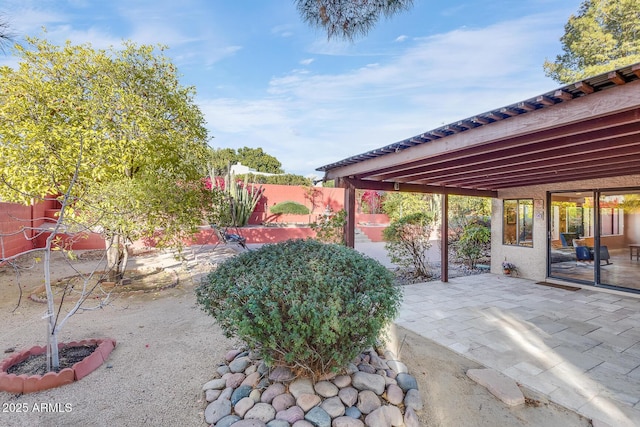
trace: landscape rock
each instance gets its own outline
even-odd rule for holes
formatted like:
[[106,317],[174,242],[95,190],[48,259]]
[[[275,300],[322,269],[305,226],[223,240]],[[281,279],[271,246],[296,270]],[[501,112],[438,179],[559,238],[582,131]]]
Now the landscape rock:
[[232,373],[226,377],[226,385],[227,387],[236,388],[243,382],[246,377],[244,373]]
[[251,398],[257,403],[261,401],[261,391],[257,389],[253,389],[250,394],[249,397]]
[[412,376],[407,373],[399,373],[396,378],[398,384],[402,390],[406,392],[411,389],[417,389],[418,387],[417,380]]
[[230,400],[231,400],[232,405],[236,405],[240,400],[248,397],[252,390],[251,386],[244,385],[239,387],[233,391],[232,395]]
[[358,394],[358,398],[357,407],[363,414],[367,415],[379,408],[381,404],[379,397],[371,390],[363,390]]
[[256,403],[254,400],[249,397],[244,397],[246,398],[243,398],[234,405],[234,412],[240,416],[240,417],[244,417],[248,410],[252,408]]
[[326,411],[319,407],[315,407],[305,414],[305,419],[316,427],[331,427],[331,417]]
[[224,399],[218,399],[207,406],[205,410],[205,421],[210,424],[214,424],[224,417],[231,414],[232,406],[230,400]]
[[278,366],[270,373],[269,378],[272,381],[281,382],[285,382],[293,380],[295,376],[291,370],[287,367],[282,366]]
[[232,349],[227,352],[225,356],[225,360],[228,362],[230,362],[234,360],[238,354],[242,353],[242,350],[238,349]]
[[361,420],[352,418],[347,416],[342,416],[344,417],[340,417],[333,419],[332,423],[332,427],[364,427],[364,423]]
[[257,419],[263,421],[265,424],[275,418],[276,412],[274,408],[270,404],[264,403],[256,403],[252,408],[248,410],[244,417],[246,419]]
[[467,376],[485,387],[495,396],[508,405],[513,406],[521,405],[525,403],[524,395],[517,385],[515,381],[492,369],[469,369],[467,372]]
[[304,393],[299,396],[296,400],[296,404],[303,409],[304,413],[308,411],[312,408],[321,403],[321,399],[318,395],[314,394],[310,394]]
[[251,374],[247,374],[248,370],[245,373],[246,377],[241,384],[241,386],[246,385],[248,385],[252,387],[256,387],[260,380],[261,375],[257,372],[252,372]]
[[289,393],[285,393],[274,397],[271,403],[274,408],[278,412],[285,410],[295,405],[295,398]]
[[405,427],[420,427],[420,422],[413,408],[407,408],[405,411],[404,417],[404,421]]
[[358,365],[358,370],[361,372],[363,372],[371,374],[375,374],[376,370],[374,367],[368,364],[364,363]]
[[215,427],[229,427],[238,421],[242,418],[236,415],[228,415],[219,420],[215,425],[217,426]]
[[276,396],[286,393],[286,387],[281,383],[273,383],[263,392],[261,398],[261,402],[270,404]]
[[207,389],[205,393],[205,398],[207,402],[211,402],[215,400],[219,397],[222,392],[222,390]]
[[408,408],[412,408],[417,411],[422,410],[423,404],[422,398],[419,390],[415,389],[408,390],[404,399],[404,405]]
[[234,389],[230,387],[226,387],[221,393],[217,400],[222,400],[220,399],[226,400],[230,400]]
[[277,412],[275,418],[279,420],[284,420],[292,424],[299,420],[304,419],[304,411],[298,406],[293,406],[288,409],[283,411]]
[[230,373],[230,369],[227,364],[219,367],[216,370],[217,373],[222,376],[228,373]]
[[[256,419],[245,419],[243,420],[238,421],[232,425],[234,426],[232,427],[266,427],[266,423],[260,420]],[[217,424],[216,427],[218,427]]]
[[339,391],[338,395],[342,402],[348,407],[353,406],[357,402],[358,396],[358,392],[355,388],[351,387],[346,387]]
[[323,401],[320,406],[323,409],[333,418],[339,417],[345,414],[345,407],[342,402],[340,398],[336,396],[330,398]]
[[396,360],[388,360],[387,363],[388,367],[396,373],[396,374],[401,373],[409,373],[408,368],[403,362]]
[[365,424],[370,427],[378,427],[401,426],[405,423],[403,417],[398,407],[390,405],[384,406],[377,409],[365,417]]
[[298,378],[292,382],[289,386],[289,391],[296,399],[302,394],[314,394],[315,392],[312,382],[310,378]]
[[203,387],[203,391],[210,390],[210,389],[217,390],[221,390],[225,388],[226,386],[226,380],[221,378],[219,379],[214,379],[206,383]]
[[314,387],[315,392],[322,397],[327,398],[337,396],[339,390],[337,386],[332,383],[328,381],[321,381],[316,383]]
[[335,385],[339,388],[343,388],[348,387],[351,383],[351,377],[348,375],[341,375],[337,376],[332,380]]
[[362,415],[361,411],[355,406],[350,407],[346,408],[345,413],[346,416],[356,419],[359,419]]
[[400,387],[394,384],[390,384],[387,386],[386,397],[387,401],[392,404],[395,405],[402,403],[405,398],[404,393]]
[[216,377],[203,386],[205,397],[209,403],[205,410],[205,422],[216,427],[326,427],[415,427],[421,425],[415,412],[423,409],[423,404],[416,378],[409,374],[406,365],[387,352],[394,359],[384,358],[370,348],[356,357],[345,369],[346,374],[331,373],[317,378],[315,383],[309,378],[296,378],[290,368],[280,366],[270,371],[265,363],[246,351],[234,354],[238,351],[226,353],[231,360],[217,369]]
[[385,383],[384,378],[378,375],[364,372],[356,372],[352,377],[352,386],[359,390],[368,390],[372,391],[378,395],[382,395],[385,389]]
[[248,366],[250,366],[252,362],[250,358],[246,356],[242,357],[238,357],[233,360],[229,365],[229,367],[232,373],[237,373],[244,372]]

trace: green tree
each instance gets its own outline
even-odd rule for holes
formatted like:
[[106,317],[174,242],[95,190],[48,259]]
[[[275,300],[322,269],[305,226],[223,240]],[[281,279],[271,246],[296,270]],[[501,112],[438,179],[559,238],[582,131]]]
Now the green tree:
[[545,61],[544,68],[546,75],[561,83],[570,83],[640,61],[640,0],[585,0],[581,5],[577,15],[572,15],[565,26],[565,33],[561,38],[563,54],[557,56],[555,62]]
[[262,148],[254,148],[244,147],[237,150],[237,161],[250,168],[254,169],[259,172],[278,174],[283,173],[281,162],[274,157],[264,152]]
[[213,170],[217,176],[222,176],[229,172],[229,167],[234,164],[238,163],[238,156],[235,150],[231,148],[221,148],[217,149],[212,149],[209,161],[209,168]]
[[433,231],[434,221],[434,214],[425,212],[416,212],[402,217],[394,221],[382,232],[385,240],[385,249],[388,251],[391,261],[397,264],[402,268],[412,273],[414,277],[429,278],[432,276],[429,265],[427,252],[431,246],[430,237]]
[[397,192],[387,192],[382,203],[382,211],[389,216],[392,221],[397,220],[405,216],[422,212],[437,212],[439,204],[432,194],[409,193]]
[[208,154],[207,136],[203,115],[193,101],[194,89],[180,86],[176,68],[161,52],[165,49],[125,42],[122,49],[94,50],[89,44],[56,46],[38,38],[27,38],[27,46],[15,45],[15,53],[20,59],[19,68],[0,67],[0,197],[5,201],[28,203],[53,196],[61,202],[62,208],[55,228],[47,240],[44,256],[48,307],[47,315],[53,368],[57,365],[57,333],[69,316],[78,310],[81,300],[59,324],[54,310],[49,268],[50,254],[57,231],[69,224],[103,232],[107,245],[107,256],[113,279],[120,279],[126,265],[127,245],[131,240],[142,237],[159,239],[161,244],[179,244],[185,236],[202,223],[204,210],[214,202],[217,192],[206,189],[201,179]]
[[390,17],[400,12],[411,9],[413,0],[295,0],[296,6],[303,20],[312,26],[320,28],[326,31],[328,39],[337,38],[352,40],[358,36],[365,36],[377,23],[381,16]]

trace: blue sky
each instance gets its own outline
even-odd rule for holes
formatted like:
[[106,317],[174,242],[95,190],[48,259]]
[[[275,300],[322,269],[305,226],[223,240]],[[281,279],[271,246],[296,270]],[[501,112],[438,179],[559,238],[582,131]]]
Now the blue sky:
[[[545,76],[541,65],[561,52],[560,41],[567,18],[578,10],[581,0],[464,0],[437,1],[415,0],[412,10],[381,21],[374,30],[354,43],[327,41],[326,35],[302,22],[292,0],[2,0],[0,8],[19,40],[26,35],[42,36],[42,27],[47,27],[46,39],[54,43],[90,43],[95,48],[119,47],[124,39],[143,44],[163,44],[182,75],[182,85],[196,86],[196,102],[205,114],[213,148],[260,147],[280,160],[286,173],[308,175],[321,166],[410,137],[439,126],[538,95],[561,86]],[[0,65],[16,65],[15,57],[0,55]]]

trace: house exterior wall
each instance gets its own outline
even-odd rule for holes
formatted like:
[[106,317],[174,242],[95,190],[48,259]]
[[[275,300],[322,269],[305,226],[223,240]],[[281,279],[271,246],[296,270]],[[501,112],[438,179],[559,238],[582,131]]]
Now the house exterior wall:
[[[601,179],[585,180],[546,185],[541,185],[510,188],[498,191],[498,198],[492,200],[491,273],[502,274],[502,262],[506,260],[517,266],[519,277],[535,280],[544,280],[547,276],[547,223],[548,219],[547,192],[570,190],[610,189],[640,186],[640,174],[634,175]],[[502,244],[503,228],[503,199],[534,199],[533,243],[533,247],[525,247],[506,245]],[[542,216],[535,207],[536,202],[542,204]],[[640,227],[639,223],[634,225],[636,227]]]

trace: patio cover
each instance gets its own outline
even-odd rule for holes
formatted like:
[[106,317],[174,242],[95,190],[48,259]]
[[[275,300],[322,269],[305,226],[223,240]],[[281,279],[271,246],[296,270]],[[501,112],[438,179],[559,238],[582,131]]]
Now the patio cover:
[[[561,87],[545,94],[455,122],[371,151],[344,159],[316,169],[325,173],[325,180],[335,179],[338,185],[347,188],[345,204],[348,213],[355,211],[355,189],[369,189],[477,196],[497,197],[497,190],[528,185],[550,184],[585,179],[594,179],[637,174],[640,170],[640,63],[638,63]],[[354,215],[348,215],[347,244],[353,247],[355,226]],[[446,251],[442,251],[443,281],[447,281]],[[443,229],[449,228],[444,220]]]

